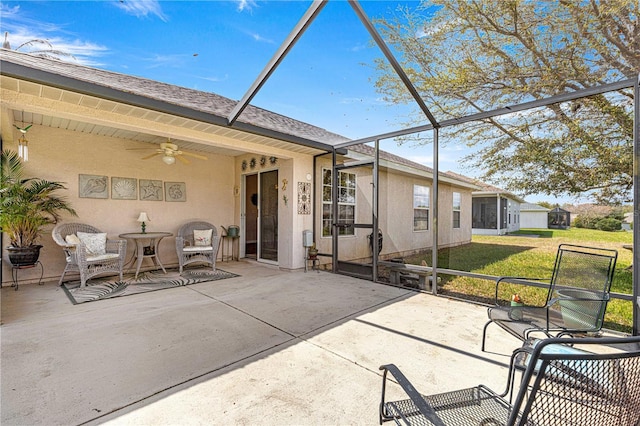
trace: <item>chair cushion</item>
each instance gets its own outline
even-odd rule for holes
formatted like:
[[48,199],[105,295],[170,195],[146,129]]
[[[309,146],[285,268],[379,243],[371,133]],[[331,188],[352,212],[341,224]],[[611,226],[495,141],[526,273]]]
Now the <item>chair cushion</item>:
[[197,252],[212,251],[214,247],[210,246],[187,246],[183,248],[183,252]]
[[87,256],[87,261],[92,262],[102,261],[114,259],[118,259],[119,258],[119,254],[115,253],[104,253],[106,254],[98,255]]
[[194,240],[195,246],[211,246],[211,241],[213,230],[214,229],[209,229],[205,230],[195,230],[193,231],[194,235]]
[[68,245],[69,244],[76,245],[80,243],[80,239],[74,234],[70,234],[65,237],[65,240]]
[[88,254],[93,256],[104,255],[106,251],[106,233],[92,233],[78,232],[77,235],[80,241],[86,246]]

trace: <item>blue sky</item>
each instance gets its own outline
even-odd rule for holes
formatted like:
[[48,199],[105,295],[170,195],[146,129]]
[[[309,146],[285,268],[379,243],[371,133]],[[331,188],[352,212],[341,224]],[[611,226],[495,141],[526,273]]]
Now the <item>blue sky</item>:
[[[73,54],[78,62],[91,66],[219,94],[235,100],[241,98],[309,7],[311,1],[265,1],[247,0],[225,1],[157,1],[111,0],[107,1],[1,1],[0,6],[0,30],[9,32],[9,41],[14,49],[25,41],[37,38],[49,40],[53,47]],[[383,56],[347,2],[343,0],[332,0],[325,8],[253,100],[254,105],[301,120],[354,139],[400,129],[414,106],[384,104],[374,89],[373,59]],[[460,146],[447,146],[440,149],[440,171],[452,170],[472,177],[480,174],[461,166],[458,158],[469,151]],[[417,1],[360,1],[369,18],[387,16],[399,6],[418,7]],[[417,148],[397,148],[387,141],[382,148],[432,167],[431,145]],[[554,201],[545,196],[526,199]]]

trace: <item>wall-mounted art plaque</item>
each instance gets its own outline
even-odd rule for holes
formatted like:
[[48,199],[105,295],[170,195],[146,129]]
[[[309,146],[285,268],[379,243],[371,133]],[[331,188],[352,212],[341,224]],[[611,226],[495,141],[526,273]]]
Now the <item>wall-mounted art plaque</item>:
[[298,182],[298,214],[305,214],[303,215],[311,214],[311,183],[307,182]]
[[137,200],[137,179],[133,178],[115,177],[111,177],[111,199],[128,200]]
[[163,184],[161,180],[157,180],[139,179],[139,199],[143,201],[163,201]]
[[109,194],[108,187],[108,177],[106,176],[93,175],[79,174],[79,198],[86,198],[107,199]]
[[170,202],[186,202],[186,184],[183,182],[164,182],[165,188],[165,201]]

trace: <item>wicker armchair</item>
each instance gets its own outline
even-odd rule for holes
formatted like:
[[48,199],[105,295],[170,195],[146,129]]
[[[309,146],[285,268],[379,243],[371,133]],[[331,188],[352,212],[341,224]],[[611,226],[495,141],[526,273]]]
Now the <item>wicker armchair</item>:
[[106,253],[96,255],[89,252],[81,241],[79,244],[71,244],[66,241],[66,237],[72,234],[77,235],[78,232],[95,233],[101,233],[100,230],[90,225],[78,223],[63,223],[55,226],[52,232],[52,238],[64,250],[66,259],[66,265],[59,282],[61,286],[65,274],[70,271],[79,272],[82,287],[86,286],[86,281],[97,275],[105,273],[118,273],[121,281],[123,278],[123,271],[126,253],[126,240],[106,240]]
[[[198,221],[189,222],[180,227],[177,234],[176,241],[176,248],[179,265],[179,270],[182,274],[183,267],[190,263],[199,262],[205,262],[212,265],[213,272],[216,270],[216,260],[220,239],[215,226],[207,222]],[[193,232],[197,230],[202,231],[212,230],[210,245],[196,245]]]

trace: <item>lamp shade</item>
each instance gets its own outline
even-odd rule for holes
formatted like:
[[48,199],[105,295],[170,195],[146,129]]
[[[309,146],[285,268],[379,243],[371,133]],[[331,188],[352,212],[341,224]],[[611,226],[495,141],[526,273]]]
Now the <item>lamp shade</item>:
[[175,163],[175,158],[174,156],[166,155],[162,157],[163,162],[168,165],[171,165]]
[[149,217],[148,217],[146,212],[141,212],[137,220],[139,222],[148,222],[150,221]]

